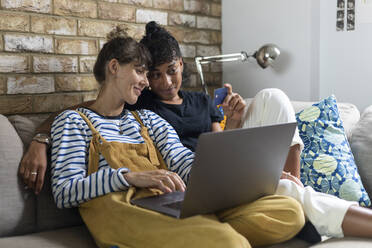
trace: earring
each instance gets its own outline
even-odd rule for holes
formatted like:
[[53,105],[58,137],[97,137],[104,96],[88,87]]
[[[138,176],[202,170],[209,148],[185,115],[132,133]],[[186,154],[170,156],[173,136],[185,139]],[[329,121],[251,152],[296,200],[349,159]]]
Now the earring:
[[148,90],[151,91],[151,87],[149,85]]

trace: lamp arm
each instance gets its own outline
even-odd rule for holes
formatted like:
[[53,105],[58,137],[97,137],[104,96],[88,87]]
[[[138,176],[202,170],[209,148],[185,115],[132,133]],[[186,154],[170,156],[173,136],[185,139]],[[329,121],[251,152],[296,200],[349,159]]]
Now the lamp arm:
[[252,55],[248,55],[244,50],[240,53],[227,54],[223,55],[207,56],[202,57],[202,56],[195,57],[195,62],[196,66],[201,82],[201,84],[203,88],[205,94],[209,95],[206,83],[205,84],[202,68],[202,64],[208,64],[214,62],[218,62],[239,61],[245,61],[250,57],[254,56]]

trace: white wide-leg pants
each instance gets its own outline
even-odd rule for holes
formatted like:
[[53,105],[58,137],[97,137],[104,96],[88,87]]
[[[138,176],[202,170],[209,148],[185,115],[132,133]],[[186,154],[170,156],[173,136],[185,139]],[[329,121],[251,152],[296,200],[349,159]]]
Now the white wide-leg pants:
[[[314,191],[310,186],[303,188],[292,181],[285,179],[281,179],[275,194],[288,196],[292,197],[298,201],[302,206],[306,216],[316,228],[320,235],[336,237],[343,237],[342,224],[345,215],[348,209],[352,205],[359,205],[356,202],[346,201],[331,195]],[[243,117],[243,127],[254,127],[292,122],[296,121],[294,109],[287,95],[282,90],[270,88],[262,90],[256,95],[247,109]],[[291,146],[298,144],[303,148],[303,143],[300,137],[297,128],[292,141]]]

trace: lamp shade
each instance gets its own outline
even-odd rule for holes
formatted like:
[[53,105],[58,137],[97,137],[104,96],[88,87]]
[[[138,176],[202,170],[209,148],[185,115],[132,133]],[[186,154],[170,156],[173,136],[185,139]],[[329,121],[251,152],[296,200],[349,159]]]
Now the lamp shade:
[[274,44],[265,44],[253,55],[256,59],[258,64],[264,69],[273,63],[273,62],[280,54],[280,49]]

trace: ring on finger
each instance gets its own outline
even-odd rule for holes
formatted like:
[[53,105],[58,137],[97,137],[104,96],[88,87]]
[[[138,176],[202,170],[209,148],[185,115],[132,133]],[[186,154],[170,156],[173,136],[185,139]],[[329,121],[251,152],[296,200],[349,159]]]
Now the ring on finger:
[[30,172],[30,175],[37,175],[37,172]]

